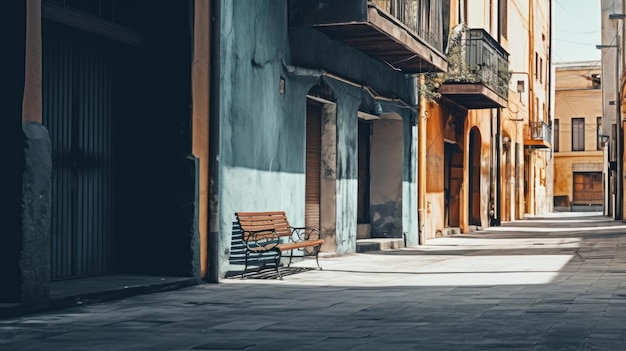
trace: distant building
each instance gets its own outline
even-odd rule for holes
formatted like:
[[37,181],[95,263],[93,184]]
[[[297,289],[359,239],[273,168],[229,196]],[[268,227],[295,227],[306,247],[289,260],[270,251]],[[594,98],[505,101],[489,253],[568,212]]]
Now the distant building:
[[602,211],[604,202],[603,173],[607,171],[604,166],[604,151],[608,146],[608,137],[602,134],[601,66],[599,61],[563,63],[556,65],[555,83],[556,87],[555,100],[554,141],[554,202],[555,210],[590,211]]

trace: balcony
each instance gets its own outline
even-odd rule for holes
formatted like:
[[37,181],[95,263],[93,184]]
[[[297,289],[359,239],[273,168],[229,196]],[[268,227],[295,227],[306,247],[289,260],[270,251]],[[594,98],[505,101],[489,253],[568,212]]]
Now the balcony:
[[450,40],[448,52],[448,71],[444,74],[439,93],[449,99],[469,109],[478,109],[506,107],[508,102],[508,90],[511,74],[509,70],[508,54],[484,29],[469,29],[460,32],[459,37]]
[[530,122],[525,128],[524,146],[531,148],[551,148],[551,143],[552,131],[550,126],[543,122]]
[[443,50],[443,7],[441,1],[397,0],[379,0],[375,1],[361,0],[289,0],[289,23],[291,27],[305,26],[313,28],[332,38],[386,63],[393,68],[407,73],[444,72],[447,68],[447,62]]

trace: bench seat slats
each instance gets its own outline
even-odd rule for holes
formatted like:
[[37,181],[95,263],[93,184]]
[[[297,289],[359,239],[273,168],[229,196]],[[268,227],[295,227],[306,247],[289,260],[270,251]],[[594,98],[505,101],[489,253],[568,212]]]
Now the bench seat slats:
[[277,211],[257,212],[250,212],[242,211],[237,213],[238,216],[247,217],[260,217],[277,216],[281,216],[286,217],[286,213],[283,211]]
[[325,242],[321,239],[316,239],[318,240],[309,240],[305,242],[291,242],[277,245],[283,251],[287,251],[305,247],[307,247],[324,244],[322,243]]

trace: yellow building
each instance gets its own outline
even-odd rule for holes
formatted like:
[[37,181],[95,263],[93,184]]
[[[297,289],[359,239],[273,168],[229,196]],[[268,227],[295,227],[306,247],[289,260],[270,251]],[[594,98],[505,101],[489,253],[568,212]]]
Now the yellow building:
[[544,214],[552,211],[551,94],[550,86],[551,72],[549,55],[550,47],[551,1],[516,1],[452,0],[450,4],[448,41],[446,47],[448,70],[442,77],[438,91],[442,96],[428,104],[419,104],[426,107],[421,116],[427,120],[425,153],[426,157],[425,197],[423,201],[427,238],[457,231],[466,232],[521,218],[526,214]]
[[556,210],[593,211],[601,211],[604,201],[603,181],[604,165],[603,151],[605,147],[601,134],[602,122],[601,67],[599,61],[564,63],[556,65],[555,84],[556,88],[555,99],[554,139],[554,205]]

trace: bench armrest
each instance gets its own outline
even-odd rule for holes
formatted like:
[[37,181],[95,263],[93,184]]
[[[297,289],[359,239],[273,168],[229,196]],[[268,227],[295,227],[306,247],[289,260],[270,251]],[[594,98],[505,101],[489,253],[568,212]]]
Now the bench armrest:
[[292,240],[298,241],[302,241],[314,239],[319,239],[320,237],[319,229],[312,227],[291,227],[292,233],[293,234],[294,234],[296,238],[294,239],[292,235]]
[[277,247],[280,242],[280,235],[273,229],[263,229],[265,230],[251,231],[243,231],[243,242],[247,249],[251,251],[258,252],[262,252],[269,251]]

